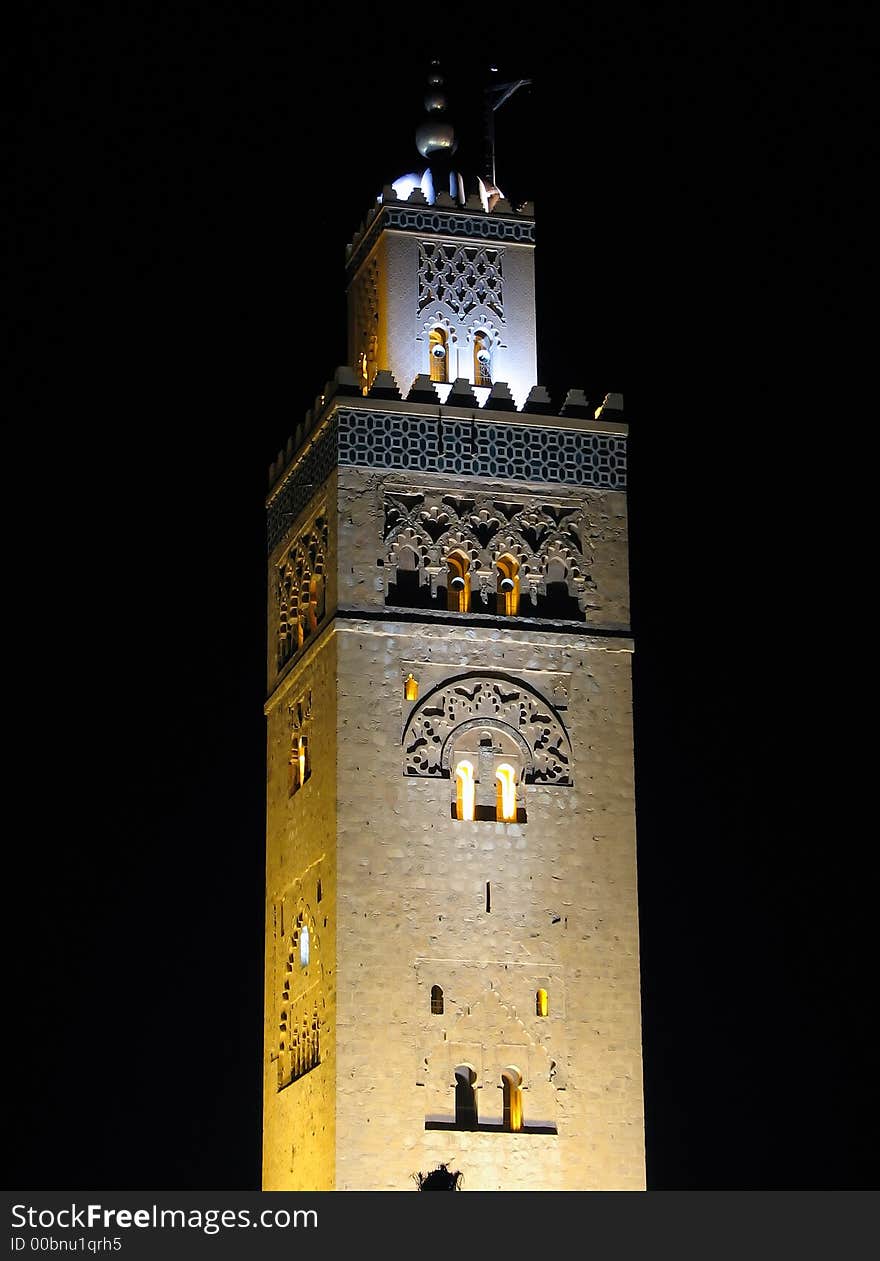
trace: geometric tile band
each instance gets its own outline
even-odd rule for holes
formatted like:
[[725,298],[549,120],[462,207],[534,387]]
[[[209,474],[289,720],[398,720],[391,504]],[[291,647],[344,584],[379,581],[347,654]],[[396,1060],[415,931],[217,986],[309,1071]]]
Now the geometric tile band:
[[419,210],[409,207],[390,206],[385,207],[388,227],[421,232],[430,231],[452,235],[521,242],[534,242],[534,220],[514,221],[482,216],[470,218],[465,216],[445,213],[429,208]]
[[626,439],[620,436],[515,424],[428,418],[376,411],[338,409],[324,432],[289,477],[268,509],[268,548],[270,552],[335,465],[409,470],[619,490],[626,490]]
[[360,410],[339,410],[339,464],[414,470],[622,490],[626,488],[626,441],[620,436],[491,422],[438,419]]
[[362,235],[357,238],[346,264],[348,268],[358,268],[361,259],[371,246],[380,229],[387,227],[402,231],[423,233],[431,232],[454,237],[533,244],[535,240],[535,221],[527,219],[508,219],[480,213],[470,216],[460,213],[448,213],[431,206],[420,207],[385,204]]
[[337,463],[336,417],[334,416],[308,452],[288,477],[279,492],[268,506],[267,515],[267,549],[269,553],[284,536],[292,523],[326,479]]

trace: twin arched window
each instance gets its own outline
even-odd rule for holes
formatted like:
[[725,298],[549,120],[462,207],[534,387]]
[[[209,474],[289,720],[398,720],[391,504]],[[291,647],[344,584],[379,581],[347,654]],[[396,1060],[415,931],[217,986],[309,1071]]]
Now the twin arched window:
[[[477,816],[475,769],[472,760],[462,759],[455,764],[454,772],[456,796],[455,801],[455,817],[462,821],[474,821]],[[517,773],[513,766],[508,763],[501,763],[495,768],[496,798],[495,819],[499,822],[516,822],[518,817],[517,788]],[[491,818],[491,812],[487,815],[480,806],[480,818]]]
[[[471,1064],[460,1064],[454,1069],[455,1091],[455,1125],[457,1129],[472,1130],[478,1129],[478,1111],[476,1093],[477,1074]],[[502,1129],[508,1132],[517,1133],[524,1129],[522,1090],[522,1075],[517,1068],[511,1066],[504,1069],[501,1074],[502,1104]]]
[[[469,612],[471,607],[471,577],[470,560],[462,550],[451,552],[446,560],[447,572],[447,608],[454,612]],[[497,559],[494,564],[496,588],[496,613],[506,616],[517,616],[519,609],[520,589],[519,564],[513,556],[506,554]]]
[[[437,326],[429,330],[428,338],[429,346],[429,374],[432,381],[439,383],[449,383],[449,353],[448,334],[444,328]],[[488,387],[492,385],[491,358],[491,345],[489,335],[484,331],[477,331],[473,338],[473,383],[478,386]]]

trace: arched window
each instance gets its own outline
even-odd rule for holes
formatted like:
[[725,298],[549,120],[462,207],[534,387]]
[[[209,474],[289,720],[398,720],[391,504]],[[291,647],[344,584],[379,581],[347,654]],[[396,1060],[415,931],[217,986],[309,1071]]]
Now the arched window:
[[479,386],[491,386],[492,382],[491,375],[491,355],[489,339],[485,332],[479,331],[474,336],[474,383]]
[[431,987],[430,1010],[432,1015],[440,1015],[444,1014],[444,997],[442,987],[435,985]]
[[430,585],[421,586],[420,554],[412,547],[401,545],[392,563],[393,573],[386,602],[406,607],[423,607],[426,599],[430,599]]
[[471,821],[475,818],[475,785],[473,764],[467,760],[462,760],[455,766],[456,794],[456,818],[460,820]]
[[311,576],[309,587],[309,627],[312,632],[316,631],[319,623],[323,619],[325,611],[325,591],[323,575],[319,573]]
[[540,988],[536,991],[536,1015],[539,1017],[547,1017],[549,1014],[549,1004],[548,993],[546,989]]
[[303,787],[310,774],[309,745],[308,737],[300,735],[295,740],[290,759],[290,769],[289,794],[292,795]]
[[441,328],[432,328],[429,334],[429,367],[431,380],[440,383],[446,383],[448,379],[448,340],[446,332]]
[[510,1067],[502,1071],[503,1109],[503,1128],[510,1132],[520,1132],[523,1127],[523,1115],[521,1083],[523,1078],[516,1068]]
[[512,556],[505,554],[497,559],[495,563],[496,577],[496,611],[507,616],[516,616],[518,612],[519,600],[519,564]]
[[404,682],[404,696],[407,701],[413,701],[418,699],[419,689],[418,681],[410,671]]
[[310,949],[310,943],[308,926],[303,924],[300,933],[299,949],[300,957],[300,966],[304,968],[309,965]]
[[516,773],[513,767],[507,763],[502,763],[496,768],[497,796],[496,817],[498,821],[507,822],[515,822],[517,817],[516,788]]
[[536,613],[538,617],[572,620],[583,620],[584,614],[579,606],[577,598],[569,590],[569,571],[564,561],[558,557],[553,557],[548,561],[545,573],[545,595],[539,595]]
[[457,551],[450,554],[447,560],[447,606],[450,611],[461,612],[467,612],[470,607],[470,584],[469,561],[463,552]]
[[477,1108],[474,1084],[476,1080],[476,1071],[469,1065],[463,1064],[456,1067],[455,1072],[455,1124],[458,1129],[477,1129]]

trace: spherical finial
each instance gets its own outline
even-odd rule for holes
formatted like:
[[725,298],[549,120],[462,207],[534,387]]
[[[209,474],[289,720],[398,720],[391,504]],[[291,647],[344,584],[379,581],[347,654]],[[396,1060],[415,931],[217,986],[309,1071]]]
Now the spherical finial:
[[416,131],[416,145],[421,155],[427,158],[436,153],[444,153],[450,155],[455,152],[457,145],[452,125],[439,119],[432,119],[421,124]]
[[434,90],[426,93],[424,100],[425,109],[430,113],[435,112],[441,112],[445,110],[447,103],[446,97],[442,92]]

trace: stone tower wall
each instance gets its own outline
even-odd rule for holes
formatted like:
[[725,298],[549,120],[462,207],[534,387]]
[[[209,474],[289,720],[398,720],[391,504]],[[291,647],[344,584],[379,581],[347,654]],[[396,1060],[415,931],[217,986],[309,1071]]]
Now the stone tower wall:
[[[389,622],[347,625],[339,631],[339,744],[346,762],[340,766],[339,849],[337,1180],[338,1189],[409,1189],[411,1174],[444,1161],[464,1171],[466,1189],[632,1189],[644,1186],[636,884],[628,646],[584,637],[533,636],[513,629],[481,633]],[[573,749],[573,786],[527,785],[525,824],[452,820],[449,779],[405,778],[400,734],[412,703],[404,701],[402,679],[412,672],[424,690],[452,675],[476,676],[498,669],[546,694],[562,681],[569,694],[565,714]],[[524,1121],[556,1128],[557,1133],[466,1132],[424,1128],[428,1119],[451,1121],[454,1113],[454,1069],[461,1062],[475,1065],[480,1120],[500,1121],[501,1070],[511,1064],[522,1072]],[[550,1015],[537,1017],[534,994],[539,985],[549,991]],[[430,1014],[431,985],[444,988],[445,1013]]]

